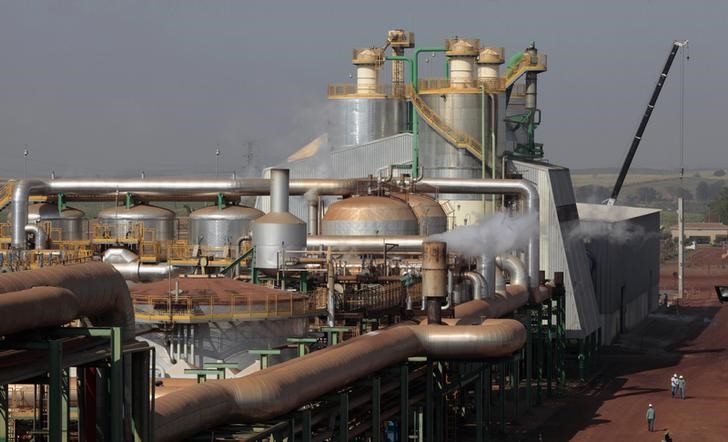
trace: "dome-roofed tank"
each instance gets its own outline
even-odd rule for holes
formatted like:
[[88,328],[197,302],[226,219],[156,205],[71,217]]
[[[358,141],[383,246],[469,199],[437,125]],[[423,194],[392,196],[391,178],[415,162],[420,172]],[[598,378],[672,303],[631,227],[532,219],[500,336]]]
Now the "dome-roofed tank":
[[28,224],[42,223],[47,221],[51,223],[51,227],[61,229],[61,240],[79,240],[83,239],[83,220],[86,214],[82,211],[68,206],[64,208],[59,212],[57,203],[40,203],[36,204],[32,204],[28,206]]
[[168,209],[146,204],[137,204],[128,208],[125,206],[112,207],[101,210],[98,214],[98,223],[111,226],[109,234],[113,237],[127,237],[127,234],[133,232],[134,224],[142,222],[145,229],[153,229],[154,233],[154,240],[174,240],[174,229],[175,213]]
[[[235,205],[229,205],[224,207],[210,206],[195,210],[189,216],[189,243],[202,246],[213,247],[236,246],[241,237],[250,235],[252,221],[264,215],[262,211],[250,207]],[[219,254],[222,255],[223,251],[219,249]],[[218,255],[217,251],[213,254]]]
[[417,235],[419,231],[417,219],[409,205],[400,199],[378,196],[359,196],[341,200],[330,205],[322,220],[322,234],[327,235]]
[[307,230],[306,223],[289,212],[289,169],[271,169],[271,211],[252,222],[252,238],[255,249],[255,260],[257,268],[271,273],[278,269],[283,255],[288,250],[302,251],[306,249]]
[[404,194],[393,194],[392,196],[406,202],[411,208],[417,218],[419,225],[419,234],[423,236],[428,236],[434,234],[442,233],[446,231],[448,222],[447,216],[441,205],[434,199],[426,195],[410,193]]

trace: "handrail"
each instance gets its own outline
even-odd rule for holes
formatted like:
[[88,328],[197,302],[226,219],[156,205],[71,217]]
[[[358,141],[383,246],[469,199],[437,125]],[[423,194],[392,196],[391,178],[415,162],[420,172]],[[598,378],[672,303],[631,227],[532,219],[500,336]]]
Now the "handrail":
[[542,72],[547,70],[547,59],[546,54],[539,54],[535,57],[533,57],[527,53],[524,53],[518,62],[516,63],[507,70],[505,78],[505,88],[507,88],[514,84],[522,75],[529,71]]
[[482,151],[480,142],[470,135],[455,130],[442,120],[422,99],[419,94],[415,93],[409,84],[407,90],[408,97],[412,102],[414,107],[419,115],[440,135],[456,148],[465,149],[479,160],[483,161]]
[[8,181],[0,187],[0,211],[8,205],[9,205],[12,200],[13,188],[14,188],[13,181]]
[[354,97],[378,98],[403,97],[405,92],[403,84],[380,84],[374,85],[372,90],[362,91],[358,90],[357,84],[351,83],[345,83],[343,84],[329,84],[327,91],[328,98],[356,98]]

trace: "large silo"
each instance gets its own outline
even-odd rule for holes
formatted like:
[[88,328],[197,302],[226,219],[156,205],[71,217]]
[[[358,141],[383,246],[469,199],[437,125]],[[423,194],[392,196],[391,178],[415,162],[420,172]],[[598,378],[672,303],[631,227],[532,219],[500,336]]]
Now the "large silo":
[[353,50],[352,62],[357,68],[357,80],[355,84],[329,85],[328,126],[329,141],[334,148],[361,144],[400,133],[406,131],[408,124],[408,112],[407,104],[403,97],[403,88],[379,84],[379,75],[384,59],[384,51],[380,48],[358,48]]
[[160,241],[166,241],[174,239],[175,232],[174,228],[175,220],[175,214],[171,210],[147,204],[137,204],[130,207],[122,206],[111,207],[102,210],[98,213],[97,220],[99,225],[105,225],[109,226],[108,234],[113,238],[125,238],[132,234],[136,225],[143,223],[144,229],[151,229],[154,233],[154,239]]
[[33,224],[46,222],[50,222],[51,227],[60,229],[61,233],[61,240],[82,240],[84,235],[83,223],[85,215],[83,211],[70,207],[66,207],[59,211],[57,204],[45,203],[28,205],[28,223]]
[[405,194],[394,194],[391,196],[400,199],[406,202],[410,207],[414,213],[418,221],[419,227],[419,234],[422,236],[427,236],[447,231],[448,219],[447,215],[440,204],[435,199],[423,194],[407,193]]
[[210,252],[217,257],[224,254],[223,247],[237,246],[238,242],[242,237],[250,235],[252,221],[264,215],[262,211],[245,206],[232,205],[224,207],[212,206],[206,207],[193,211],[189,217],[189,244],[217,248]]

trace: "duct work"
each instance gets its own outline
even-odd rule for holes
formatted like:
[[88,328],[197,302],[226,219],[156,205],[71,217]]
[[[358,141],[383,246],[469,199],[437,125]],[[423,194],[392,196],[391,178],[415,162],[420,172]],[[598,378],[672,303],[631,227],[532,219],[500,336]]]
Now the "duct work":
[[78,318],[87,317],[96,325],[121,327],[123,340],[134,340],[134,312],[130,296],[124,278],[111,265],[100,263],[87,263],[67,266],[54,266],[37,270],[0,274],[0,309],[3,313],[3,319],[0,323],[0,336],[51,326],[59,326]]
[[126,249],[116,248],[110,248],[105,251],[102,258],[102,261],[110,264],[123,276],[125,280],[135,282],[148,282],[155,281],[176,275],[179,271],[171,265],[167,263],[160,263],[152,264],[140,262],[138,255]]

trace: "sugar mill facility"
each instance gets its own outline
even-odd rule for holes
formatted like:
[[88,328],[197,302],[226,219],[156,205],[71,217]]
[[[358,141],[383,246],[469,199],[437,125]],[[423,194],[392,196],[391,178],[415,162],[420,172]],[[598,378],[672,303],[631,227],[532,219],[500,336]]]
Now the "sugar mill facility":
[[[523,418],[530,408],[556,395],[568,377],[585,378],[595,367],[601,347],[642,321],[657,305],[659,269],[658,210],[576,203],[568,168],[548,161],[548,147],[538,142],[540,76],[547,88],[547,58],[533,42],[513,54],[475,38],[448,37],[439,47],[416,47],[414,32],[389,30],[384,47],[355,48],[350,57],[340,53],[342,67],[351,62],[356,70],[352,84],[329,84],[327,132],[303,147],[292,146],[288,160],[265,169],[262,176],[202,177],[42,177],[9,179],[0,190],[0,206],[8,218],[0,227],[0,313],[1,440],[159,441],[198,440],[343,441],[483,441],[507,433],[509,422]],[[604,235],[584,235],[621,224],[639,225],[640,241],[613,242]],[[423,54],[441,62],[439,78],[424,78],[419,70]],[[197,208],[184,215],[164,207],[169,201],[197,203]],[[104,203],[93,219],[74,206],[82,202]]]

